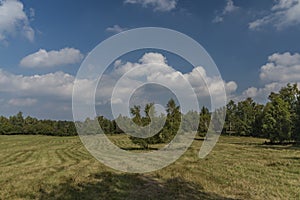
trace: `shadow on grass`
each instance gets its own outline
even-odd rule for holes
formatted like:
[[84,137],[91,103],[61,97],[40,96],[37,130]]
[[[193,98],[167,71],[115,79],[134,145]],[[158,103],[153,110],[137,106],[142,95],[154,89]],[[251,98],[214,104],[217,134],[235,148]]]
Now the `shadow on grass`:
[[264,143],[250,142],[230,142],[230,144],[245,146],[253,146],[259,148],[265,149],[282,150],[300,150],[300,145],[297,143],[282,143],[284,144],[276,143],[272,143],[265,141]]
[[[146,150],[142,148],[138,147],[127,147],[129,148],[119,147],[123,150],[131,151],[134,150],[138,150],[145,151]],[[148,147],[148,149],[145,149],[147,150],[149,151],[158,150],[158,148]]]
[[228,199],[215,194],[205,192],[202,186],[193,183],[187,182],[179,178],[174,178],[161,182],[143,175],[133,174],[117,174],[109,172],[105,172],[93,175],[92,175],[83,182],[79,182],[71,179],[53,188],[51,192],[40,191],[40,199],[64,199],[68,200],[75,199],[148,199],[168,199],[172,200],[177,199],[190,199],[188,200],[197,199]]
[[300,161],[300,157],[288,157],[285,159],[298,160]]
[[199,141],[204,141],[206,139],[202,138],[195,137],[194,140]]
[[256,147],[261,148],[267,149],[280,150],[300,150],[300,148],[299,144],[259,144],[261,145],[256,145]]

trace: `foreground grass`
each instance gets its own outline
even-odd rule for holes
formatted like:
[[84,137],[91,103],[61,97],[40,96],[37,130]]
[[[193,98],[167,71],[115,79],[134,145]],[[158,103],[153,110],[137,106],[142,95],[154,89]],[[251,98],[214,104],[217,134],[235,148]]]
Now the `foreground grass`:
[[[117,172],[101,164],[88,153],[82,145],[78,137],[17,136],[0,136],[0,199],[300,199],[300,148],[291,146],[278,146],[262,145],[264,140],[251,138],[221,137],[216,147],[204,160],[197,157],[202,141],[196,139],[191,147],[178,161],[163,169],[155,172],[144,174],[129,174]],[[111,136],[112,141],[125,149],[136,148],[126,136]]]

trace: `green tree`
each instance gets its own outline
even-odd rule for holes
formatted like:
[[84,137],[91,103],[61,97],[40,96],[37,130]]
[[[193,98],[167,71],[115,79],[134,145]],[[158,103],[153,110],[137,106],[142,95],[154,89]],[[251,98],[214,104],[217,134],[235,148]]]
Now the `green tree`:
[[140,111],[141,113],[141,107],[136,105],[134,107],[130,109],[131,114],[133,115],[133,119],[132,119],[134,123],[140,126],[142,125],[142,120],[141,115]]
[[10,124],[13,126],[13,130],[12,130],[11,134],[23,134],[23,128],[24,122],[23,113],[21,112],[19,112],[15,115],[10,117],[9,120]]
[[261,137],[266,138],[267,136],[268,135],[264,135],[262,131],[262,123],[263,115],[264,105],[260,104],[256,104],[254,108],[254,118],[255,118],[252,125],[252,134],[250,134],[254,137]]
[[247,98],[247,99],[238,103],[237,108],[237,127],[236,127],[239,134],[243,136],[251,136],[253,132],[253,125],[255,121],[255,108],[256,104],[253,100],[252,98]]
[[13,128],[14,128],[10,122],[9,119],[5,118],[7,117],[1,116],[0,117],[0,134],[4,135],[9,134],[13,132]]
[[211,118],[211,115],[208,109],[209,108],[207,108],[203,106],[202,108],[201,108],[199,121],[198,134],[203,137],[205,136],[208,130]]
[[161,138],[164,143],[167,143],[171,141],[177,133],[177,132],[179,129],[181,121],[181,117],[180,106],[177,106],[174,100],[172,99],[170,99],[167,104],[167,109],[166,107],[167,115],[166,122],[164,127],[161,133]]
[[24,120],[24,124],[23,128],[24,134],[35,134],[34,125],[36,125],[38,122],[39,121],[35,118],[33,118],[29,116],[27,116]]
[[296,142],[300,142],[300,96],[298,93],[297,100],[295,110],[295,111],[294,128],[292,134],[292,139],[296,141]]
[[278,142],[281,143],[285,141],[290,140],[291,136],[292,123],[291,116],[289,109],[289,104],[281,98],[279,94],[271,93],[269,97],[270,100],[265,107],[264,111],[264,115],[262,121],[262,130],[265,135],[268,135],[269,138],[272,143]]
[[[159,118],[155,117],[155,108],[153,103],[146,104],[146,105],[144,109],[145,117],[141,117],[140,110],[140,106],[135,106],[131,109],[131,113],[134,117],[133,116],[133,121],[140,127],[138,131],[139,131],[141,135],[151,135],[155,130],[155,124],[159,124]],[[156,144],[161,142],[160,136],[159,132],[154,135],[150,137],[144,138],[135,137],[131,136],[130,138],[133,143],[138,145],[144,149],[149,149],[149,145],[152,144]],[[150,126],[151,120],[153,120],[152,126]]]
[[226,114],[224,127],[223,132],[230,135],[232,134],[236,134],[237,132],[237,120],[238,122],[237,113],[237,106],[233,100],[230,100],[226,106]]

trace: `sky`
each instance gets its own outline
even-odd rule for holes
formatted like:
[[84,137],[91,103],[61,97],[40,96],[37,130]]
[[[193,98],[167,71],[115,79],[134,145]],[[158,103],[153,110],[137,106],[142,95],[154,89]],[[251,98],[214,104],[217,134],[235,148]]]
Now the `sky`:
[[[66,0],[62,1],[54,0],[49,1],[29,0],[0,0],[0,115],[9,116],[21,111],[25,114],[40,118],[61,119],[72,120],[72,94],[75,77],[80,66],[90,52],[101,42],[116,34],[135,28],[146,27],[162,27],[178,31],[187,35],[195,40],[204,47],[216,64],[222,77],[209,77],[202,66],[192,66],[185,60],[174,54],[154,49],[148,49],[129,53],[115,60],[102,78],[102,86],[97,88],[96,103],[98,112],[103,115],[110,114],[110,103],[117,105],[124,101],[123,93],[130,91],[139,84],[139,79],[143,76],[150,80],[162,80],[171,85],[182,86],[182,81],[178,76],[186,78],[194,88],[200,102],[207,106],[209,98],[208,90],[219,94],[219,89],[224,84],[228,99],[237,101],[249,97],[261,103],[266,103],[269,92],[277,91],[289,82],[296,83],[300,82],[300,0],[254,0],[250,1],[242,0],[212,0],[208,1],[188,0],[132,0],[100,1],[94,0],[76,1]],[[157,101],[164,104],[168,98],[173,95],[166,88],[146,87],[137,89],[132,102],[139,100],[147,94],[151,101]],[[126,77],[122,83],[120,93],[115,99],[111,97],[114,86],[123,75],[138,66],[137,73],[133,76]],[[92,84],[92,80],[80,80],[84,86]],[[208,85],[204,85],[203,78],[208,80]],[[157,72],[161,76],[154,76]]]

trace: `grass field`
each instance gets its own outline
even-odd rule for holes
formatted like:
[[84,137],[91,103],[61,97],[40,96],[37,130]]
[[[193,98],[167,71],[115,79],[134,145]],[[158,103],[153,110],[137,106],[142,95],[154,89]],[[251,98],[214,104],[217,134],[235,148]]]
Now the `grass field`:
[[[155,172],[144,174],[128,174],[115,171],[101,164],[90,155],[82,145],[78,137],[17,136],[0,136],[0,199],[190,199],[300,199],[300,148],[292,146],[277,146],[263,145],[264,140],[251,138],[221,137],[216,147],[205,159],[198,159],[198,154],[202,141],[196,139],[191,147],[178,161],[163,169]],[[135,147],[126,136],[111,136],[111,140],[125,148]]]

